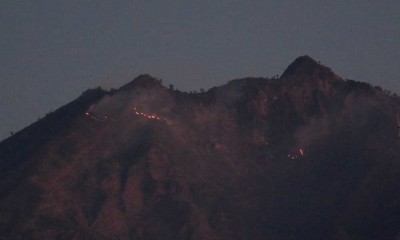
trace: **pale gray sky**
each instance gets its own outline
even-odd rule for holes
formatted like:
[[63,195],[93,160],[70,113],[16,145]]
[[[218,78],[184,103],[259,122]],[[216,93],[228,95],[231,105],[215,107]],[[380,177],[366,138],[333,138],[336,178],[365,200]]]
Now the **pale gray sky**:
[[338,0],[334,1],[290,0],[257,1],[215,0],[190,1],[178,0],[145,0],[141,1],[127,0],[112,1],[104,0],[1,0],[0,5],[0,139],[7,137],[11,131],[17,131],[43,116],[52,109],[54,110],[79,96],[85,89],[100,86],[108,88],[121,86],[140,74],[147,73],[163,79],[166,84],[172,83],[180,90],[196,90],[224,84],[229,80],[249,76],[272,76],[280,73],[298,56],[307,54],[331,68],[340,76],[379,85],[394,92],[400,93],[400,43],[400,1],[396,0]]

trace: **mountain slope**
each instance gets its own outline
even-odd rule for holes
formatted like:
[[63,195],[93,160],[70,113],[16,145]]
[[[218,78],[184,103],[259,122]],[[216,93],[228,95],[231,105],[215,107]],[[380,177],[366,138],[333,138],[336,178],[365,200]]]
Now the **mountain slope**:
[[278,79],[252,78],[238,79],[200,94],[188,94],[164,88],[159,81],[148,75],[142,75],[114,92],[89,91],[80,98],[1,143],[0,150],[1,180],[0,191],[0,231],[3,239],[337,239],[398,239],[400,235],[400,192],[400,153],[396,125],[396,115],[400,107],[399,99],[367,84],[342,79],[306,55],[295,60]]

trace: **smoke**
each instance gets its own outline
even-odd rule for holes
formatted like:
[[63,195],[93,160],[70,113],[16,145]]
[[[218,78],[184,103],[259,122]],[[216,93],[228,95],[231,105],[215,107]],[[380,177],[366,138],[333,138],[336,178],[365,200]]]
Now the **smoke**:
[[119,115],[131,112],[134,107],[139,108],[144,111],[162,114],[168,114],[172,108],[174,102],[172,97],[169,92],[165,89],[155,88],[141,88],[131,91],[125,91],[119,92],[119,91],[112,95],[107,96],[98,103],[90,107],[89,111],[101,116],[102,115],[118,116]]
[[[92,149],[89,153],[77,153],[83,158],[87,157],[94,158],[101,161],[113,158],[122,159],[129,158],[130,155],[133,159],[137,154],[134,152],[141,152],[158,139],[154,135],[154,126],[159,126],[167,127],[166,121],[144,117],[155,115],[168,119],[174,116],[173,111],[175,104],[174,99],[169,90],[159,87],[139,87],[127,90],[119,90],[111,93],[97,103],[90,106],[86,113],[90,116],[83,116],[85,121],[83,126],[80,130],[82,136],[86,137],[87,146],[82,146],[83,148]],[[143,115],[136,115],[135,110],[143,113]],[[103,121],[95,121],[100,118]]]
[[387,115],[382,108],[380,102],[370,96],[359,96],[351,94],[344,98],[342,103],[335,103],[336,105],[328,111],[324,111],[323,115],[312,118],[304,125],[298,128],[295,134],[296,141],[299,146],[310,147],[324,139],[331,138],[337,136],[347,136],[356,139],[364,140],[381,127],[383,122],[388,121]]

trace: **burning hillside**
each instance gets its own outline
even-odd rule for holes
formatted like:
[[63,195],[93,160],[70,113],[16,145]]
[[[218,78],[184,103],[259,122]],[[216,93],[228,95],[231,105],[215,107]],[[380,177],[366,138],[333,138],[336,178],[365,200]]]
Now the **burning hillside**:
[[160,82],[148,75],[143,75],[117,90],[108,92],[98,89],[87,91],[80,98],[6,140],[0,144],[0,239],[238,239],[367,239],[398,239],[400,235],[400,193],[400,155],[397,125],[400,99],[365,83],[343,80],[326,67],[305,55],[294,61],[279,79],[255,78],[240,79],[200,94],[186,94],[163,87]]
[[155,114],[152,114],[140,111],[135,107],[133,107],[134,113],[139,116],[141,116],[145,118],[150,119],[161,121],[163,121],[169,123],[170,123],[170,120],[167,119],[163,117],[159,116]]

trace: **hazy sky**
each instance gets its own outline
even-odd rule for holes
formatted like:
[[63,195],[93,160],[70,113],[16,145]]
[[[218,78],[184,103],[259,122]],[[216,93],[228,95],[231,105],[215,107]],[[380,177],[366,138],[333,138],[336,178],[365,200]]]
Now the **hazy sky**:
[[310,1],[281,0],[261,1],[207,0],[195,1],[173,0],[119,0],[115,1],[103,0],[0,0],[0,140],[33,122],[47,113],[75,99],[86,89],[98,86],[116,88],[128,82],[140,74],[147,73],[164,80],[165,85],[174,84],[179,90],[197,90],[223,84],[232,79],[248,76],[271,76],[279,74],[298,56],[307,54],[331,68],[340,76],[379,85],[394,92],[400,93],[400,0],[360,0]]

